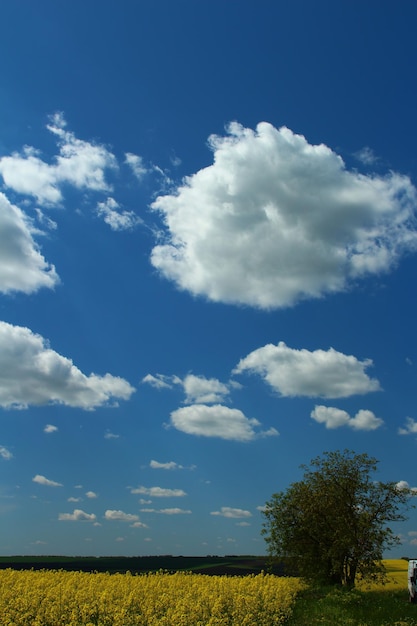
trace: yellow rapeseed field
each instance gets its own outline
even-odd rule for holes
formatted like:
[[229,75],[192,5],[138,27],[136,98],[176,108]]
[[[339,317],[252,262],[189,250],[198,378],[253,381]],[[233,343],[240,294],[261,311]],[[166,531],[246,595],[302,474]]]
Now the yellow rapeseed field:
[[289,616],[297,594],[302,588],[302,582],[295,578],[281,578],[267,574],[238,577],[212,576],[179,572],[173,574],[161,573],[136,575],[72,572],[44,570],[40,571],[19,571],[8,569],[0,571],[0,622],[2,626],[197,626],[269,626],[282,624]]

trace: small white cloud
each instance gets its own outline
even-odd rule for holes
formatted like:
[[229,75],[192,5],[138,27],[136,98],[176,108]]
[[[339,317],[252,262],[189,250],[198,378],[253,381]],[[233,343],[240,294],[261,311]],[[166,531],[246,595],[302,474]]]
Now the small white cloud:
[[131,230],[144,221],[132,211],[122,210],[120,206],[113,198],[109,197],[106,201],[98,202],[96,210],[98,216],[103,218],[113,231],[118,231]]
[[169,508],[159,509],[149,508],[148,508],[141,509],[141,512],[152,513],[167,515],[175,515],[190,514],[193,512],[190,510],[186,510],[179,508]]
[[11,460],[13,457],[13,455],[5,446],[1,445],[0,446],[0,457],[4,460]]
[[378,162],[379,159],[375,154],[371,148],[367,146],[366,146],[360,150],[353,155],[362,163],[365,165],[373,165]]
[[322,350],[309,351],[305,349],[299,350],[290,348],[282,341],[277,345],[269,344],[254,351],[240,361],[234,371],[236,375],[246,371],[260,375],[272,388],[283,396],[292,397],[299,396],[337,398],[346,397],[357,394],[363,394],[380,390],[379,382],[375,379],[369,378],[365,370],[373,365],[370,359],[359,361],[356,357],[338,352],[332,348],[326,351]]
[[259,437],[278,435],[278,431],[272,428],[267,431],[257,431],[261,423],[256,419],[246,417],[242,411],[224,406],[220,405],[209,406],[197,404],[177,409],[171,413],[170,423],[178,430],[193,435],[209,437],[217,437],[228,440],[241,441],[251,441]]
[[131,489],[131,494],[137,494],[146,495],[152,497],[183,497],[187,495],[186,492],[181,489],[177,489],[163,488],[156,486],[148,488],[143,486],[139,486],[141,487]]
[[59,431],[58,430],[58,428],[54,425],[48,424],[44,427],[43,432],[49,434]]
[[58,517],[59,521],[96,521],[96,514],[89,514],[80,509],[74,509],[73,513],[60,513]]
[[86,497],[90,499],[94,499],[98,497],[97,493],[96,493],[93,491],[87,491],[85,495],[86,495]]
[[64,486],[60,483],[46,478],[45,476],[37,474],[33,477],[32,481],[38,484],[51,487],[61,487]]
[[220,516],[228,518],[236,518],[234,519],[243,518],[248,518],[253,516],[250,511],[238,508],[228,507],[221,507],[220,511],[214,511],[209,514],[216,516]]
[[155,460],[151,460],[150,463],[150,467],[153,469],[159,469],[170,470],[183,469],[183,466],[176,463],[176,462],[172,461],[164,463],[159,462]]
[[151,262],[163,276],[174,282],[181,289],[214,301],[249,305],[266,309],[290,306],[305,298],[315,298],[344,290],[359,278],[390,271],[405,252],[417,250],[417,234],[413,218],[416,205],[416,190],[409,177],[390,172],[385,176],[368,176],[347,169],[341,157],[325,145],[312,145],[303,137],[286,128],[276,129],[270,123],[260,122],[254,131],[234,122],[227,129],[227,137],[211,136],[209,144],[214,154],[213,164],[187,177],[179,187],[167,195],[160,195],[151,206],[163,218],[165,230],[151,254]]
[[116,439],[120,438],[120,435],[112,433],[111,431],[106,431],[105,435],[104,433],[104,438],[107,439]]
[[148,170],[144,164],[143,159],[141,156],[131,153],[125,153],[125,162],[131,169],[136,178],[140,181],[142,180],[144,176],[148,173]]
[[183,379],[183,385],[186,396],[185,402],[188,404],[208,404],[222,402],[229,395],[229,389],[227,385],[214,378],[208,379],[202,376],[197,376],[190,374]]
[[27,328],[13,325],[0,321],[0,367],[2,374],[0,382],[0,405],[4,408],[26,408],[30,405],[40,406],[54,403],[91,410],[98,406],[106,405],[118,398],[128,400],[135,390],[126,380],[107,374],[100,376],[95,374],[85,375],[67,358],[52,350],[45,339]]
[[120,510],[106,510],[104,516],[106,520],[115,521],[132,522],[136,522],[140,520],[138,515],[126,513]]
[[409,417],[407,417],[405,426],[398,429],[398,434],[402,435],[417,434],[417,422],[413,419]]
[[148,528],[148,527],[145,523],[138,521],[134,521],[130,526],[133,528]]
[[351,417],[346,411],[333,407],[317,405],[311,413],[312,418],[319,423],[325,424],[327,429],[335,429],[344,426],[350,427],[354,430],[369,431],[375,430],[383,425],[383,420],[375,416],[373,412],[368,410],[359,410],[355,417]]
[[78,497],[70,497],[66,500],[69,502],[76,503],[82,501],[82,498]]
[[157,389],[172,389],[174,384],[181,382],[177,377],[167,376],[160,374],[156,374],[156,376],[148,374],[140,382],[148,384]]
[[60,281],[53,265],[47,263],[33,237],[37,232],[32,223],[22,210],[10,203],[6,196],[0,192],[0,291],[6,294],[20,291],[28,294],[33,293],[43,287],[52,288]]

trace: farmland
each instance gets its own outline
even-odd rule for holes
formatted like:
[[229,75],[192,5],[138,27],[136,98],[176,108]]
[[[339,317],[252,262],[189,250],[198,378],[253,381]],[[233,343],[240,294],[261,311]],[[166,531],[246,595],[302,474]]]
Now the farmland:
[[303,588],[300,579],[280,577],[269,574],[262,574],[246,576],[210,576],[206,574],[197,575],[187,572],[141,574],[143,575],[72,572],[60,570],[21,570],[5,569],[0,572],[0,612],[2,623],[11,626],[56,626],[61,623],[70,626],[215,626],[231,625],[250,626],[254,624],[265,626],[284,624],[290,615],[297,593]]
[[0,557],[0,623],[9,626],[131,626],[254,626],[268,626],[284,624],[288,626],[408,626],[417,625],[417,606],[408,603],[406,560],[385,561],[388,572],[388,583],[383,586],[359,583],[354,590],[312,587],[295,578],[259,572],[267,566],[266,560],[258,557],[213,556],[199,557],[177,557],[167,555],[154,557]]

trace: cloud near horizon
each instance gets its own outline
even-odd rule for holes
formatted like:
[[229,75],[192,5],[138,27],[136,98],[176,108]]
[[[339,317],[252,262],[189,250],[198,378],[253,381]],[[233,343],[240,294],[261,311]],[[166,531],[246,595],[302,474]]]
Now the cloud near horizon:
[[100,376],[95,374],[85,375],[67,358],[50,349],[48,343],[44,338],[25,327],[16,326],[0,321],[0,406],[9,409],[22,409],[32,405],[62,404],[87,410],[106,405],[117,399],[128,400],[135,390],[126,380],[107,374]]
[[290,348],[282,341],[277,345],[269,344],[253,351],[239,362],[233,373],[240,374],[247,372],[260,375],[270,386],[282,396],[291,397],[299,396],[333,398],[340,398],[377,391],[381,389],[378,380],[370,378],[364,371],[374,363],[369,359],[362,361],[351,355],[346,355],[331,348],[327,351],[321,350],[309,351],[305,349],[298,350]]
[[278,129],[266,122],[259,123],[254,131],[234,122],[228,126],[226,136],[210,136],[209,143],[214,155],[213,164],[187,177],[174,193],[159,196],[150,207],[162,216],[165,228],[163,241],[152,248],[151,259],[153,266],[181,289],[217,302],[240,304],[269,309],[291,306],[306,298],[318,298],[330,293],[343,291],[357,279],[392,270],[404,252],[417,250],[417,233],[414,223],[417,193],[409,178],[392,172],[383,177],[348,171],[341,157],[325,145],[312,145],[302,136],[285,127]]

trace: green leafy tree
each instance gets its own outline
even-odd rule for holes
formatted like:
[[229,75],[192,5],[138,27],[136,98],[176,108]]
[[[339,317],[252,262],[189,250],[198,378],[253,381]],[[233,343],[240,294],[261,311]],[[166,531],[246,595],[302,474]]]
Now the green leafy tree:
[[405,520],[404,511],[409,507],[410,490],[399,488],[395,482],[384,483],[376,481],[373,477],[379,461],[365,454],[356,454],[349,450],[329,452],[312,460],[309,467],[301,466],[304,471],[304,480],[293,483],[286,491],[274,494],[266,505],[264,513],[266,520],[262,531],[268,545],[270,556],[283,560],[300,575],[321,583],[354,586],[357,575],[366,579],[384,579],[385,571],[381,561],[385,550],[400,542],[389,524]]

